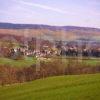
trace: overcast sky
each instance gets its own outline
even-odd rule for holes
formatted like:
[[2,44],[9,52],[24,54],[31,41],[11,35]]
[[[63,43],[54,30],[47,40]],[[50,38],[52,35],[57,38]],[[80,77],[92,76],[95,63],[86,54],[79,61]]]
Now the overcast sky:
[[0,0],[0,22],[4,22],[19,23],[37,24],[46,24],[50,25],[67,26],[79,26],[92,27],[96,27],[100,28],[100,0]]

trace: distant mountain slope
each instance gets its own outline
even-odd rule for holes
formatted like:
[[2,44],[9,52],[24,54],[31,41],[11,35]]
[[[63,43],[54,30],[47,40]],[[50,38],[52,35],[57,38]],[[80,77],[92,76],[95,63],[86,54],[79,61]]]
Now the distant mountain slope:
[[100,40],[100,29],[98,28],[92,28],[84,27],[68,26],[52,26],[46,25],[30,24],[20,24],[4,23],[0,23],[0,32],[1,36],[3,34],[7,35],[6,34],[17,36],[30,37],[34,37],[46,39],[53,40],[74,40],[82,38],[84,39],[84,38],[88,39],[90,38],[94,40]]
[[96,31],[100,31],[100,29],[98,28],[82,27],[74,26],[52,26],[48,25],[36,24],[20,24],[6,23],[0,23],[0,28],[3,29],[1,28],[8,29],[40,29],[41,28],[45,29],[58,30],[77,30],[75,29],[79,30],[83,30]]

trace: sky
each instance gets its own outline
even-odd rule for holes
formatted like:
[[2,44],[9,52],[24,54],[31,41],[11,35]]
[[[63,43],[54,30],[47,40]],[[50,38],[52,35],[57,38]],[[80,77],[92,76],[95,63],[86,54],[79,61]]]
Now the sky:
[[33,24],[45,24],[49,25],[64,26],[76,26],[91,27],[100,28],[100,0],[0,0],[0,22],[18,23]]

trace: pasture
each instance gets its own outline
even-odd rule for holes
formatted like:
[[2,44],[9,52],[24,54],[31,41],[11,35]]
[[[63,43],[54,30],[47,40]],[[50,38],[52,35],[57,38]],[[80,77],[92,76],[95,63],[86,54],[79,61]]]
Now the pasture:
[[23,59],[19,60],[15,60],[7,58],[0,58],[0,65],[3,66],[17,67],[19,68],[22,67],[29,67],[34,64],[36,63],[36,58],[30,57],[26,57]]
[[85,75],[71,75],[63,76],[51,77],[43,79],[36,80],[31,82],[19,84],[12,84],[14,85],[0,87],[0,100],[100,100],[100,74],[89,74]]
[[[49,63],[47,62],[52,62],[56,60],[60,61],[61,62],[66,65],[66,67],[70,65],[80,64],[81,67],[81,65],[84,66],[100,66],[100,58],[88,58],[82,57],[84,58],[70,57],[71,58],[67,57],[54,57],[50,58],[46,58],[44,60],[44,58],[39,60],[39,61],[44,62]],[[34,57],[25,57],[24,59],[18,60],[9,59],[9,58],[0,57],[0,65],[3,66],[7,66],[19,68],[23,67],[21,68],[25,67],[29,67],[34,64],[36,64],[37,61],[38,63],[38,60]]]
[[81,67],[81,65],[84,66],[100,66],[100,58],[84,57],[61,57],[59,58],[54,58],[57,59],[63,60],[61,61],[67,65],[71,64],[70,65],[80,64]]

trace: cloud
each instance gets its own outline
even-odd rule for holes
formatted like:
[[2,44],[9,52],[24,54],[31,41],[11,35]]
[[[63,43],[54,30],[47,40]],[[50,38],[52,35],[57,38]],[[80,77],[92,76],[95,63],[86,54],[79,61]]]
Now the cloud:
[[48,6],[36,3],[32,3],[23,1],[15,1],[25,5],[29,6],[33,6],[38,8],[42,8],[43,9],[48,10],[62,14],[70,14],[74,15],[75,13],[68,12],[64,10],[61,10],[61,9]]
[[[40,8],[46,10],[52,11],[57,13],[60,13],[60,14],[74,15],[74,16],[77,16],[78,14],[83,12],[84,14],[88,14],[89,13],[90,15],[96,15],[96,16],[99,16],[100,15],[100,13],[96,11],[93,11],[93,10],[92,11],[91,10],[88,10],[84,12],[85,11],[77,12],[77,11],[71,11],[70,12],[66,10],[66,11],[58,8],[54,8],[55,7],[47,6],[48,5],[38,4],[38,3],[33,3],[33,2],[31,3],[30,2],[26,2],[26,1],[17,1],[17,0],[13,0],[16,1],[17,3],[20,3],[26,6],[37,7],[37,8]],[[97,3],[97,1],[95,1],[95,3]],[[94,2],[94,1],[93,1]]]

